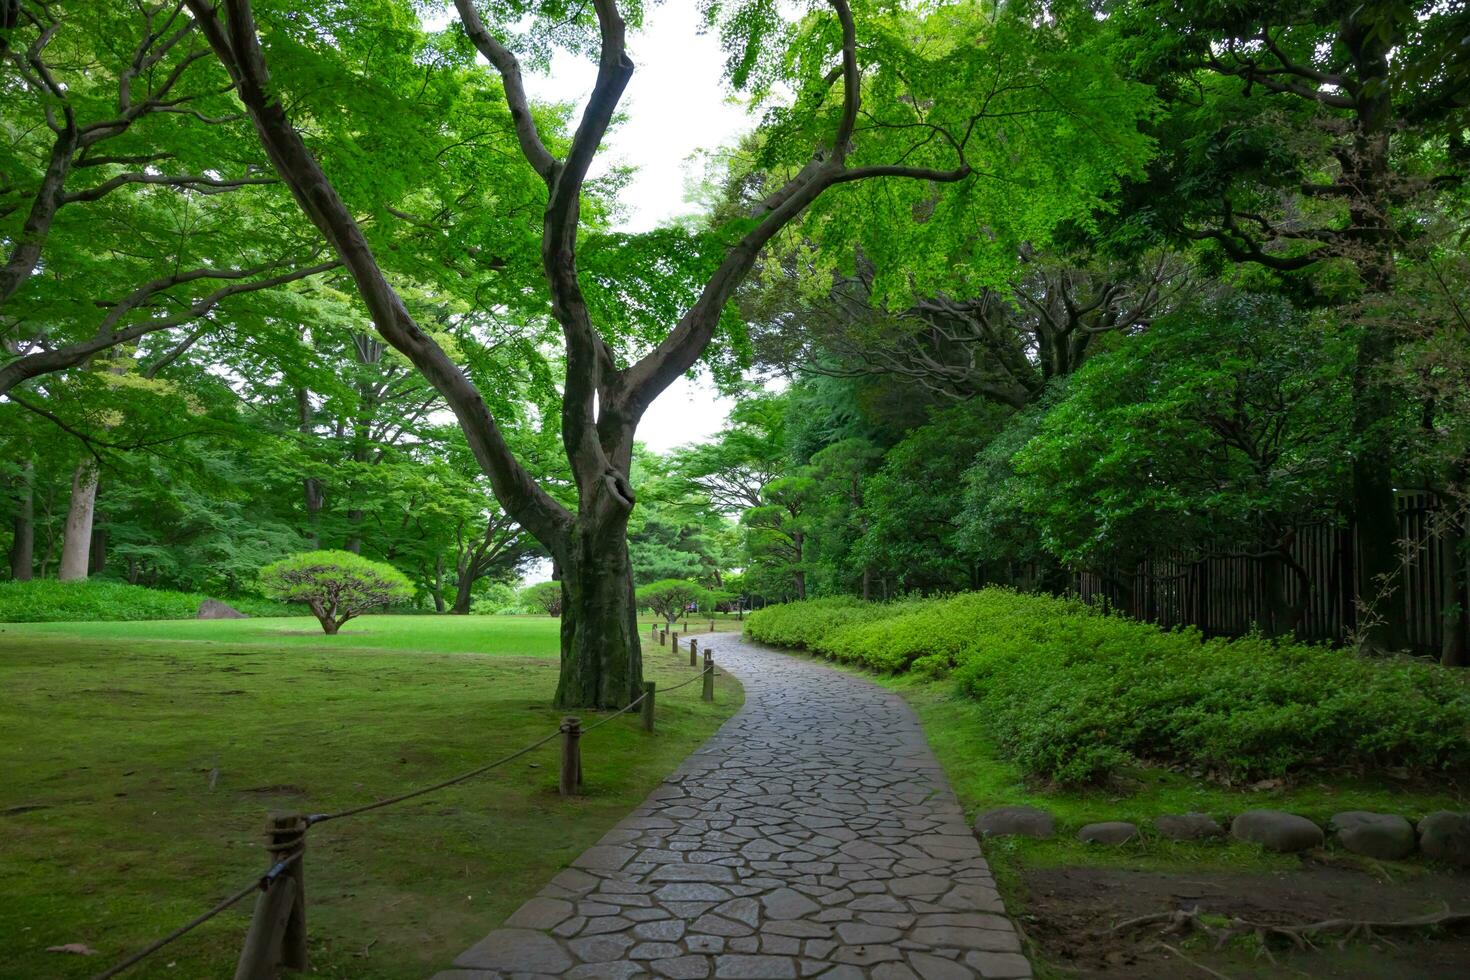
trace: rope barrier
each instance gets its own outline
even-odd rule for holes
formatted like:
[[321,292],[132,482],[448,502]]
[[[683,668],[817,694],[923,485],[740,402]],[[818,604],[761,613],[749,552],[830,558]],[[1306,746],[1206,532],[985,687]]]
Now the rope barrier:
[[558,728],[555,732],[517,751],[485,765],[432,785],[405,793],[334,813],[316,814],[307,817],[307,825],[312,826],[330,820],[356,815],[385,807],[463,782],[523,756],[562,735],[562,729]]
[[[301,859],[303,852],[298,849],[294,854],[278,862],[251,883],[205,912],[94,977],[93,980],[109,980],[238,903],[253,892],[265,890],[295,862]],[[309,815],[305,819],[302,833],[319,823],[373,811],[461,783],[515,760],[554,740],[567,730],[564,725],[549,735],[499,759],[432,785],[336,812]],[[633,709],[649,696],[646,691],[628,704],[580,732],[585,735]],[[690,685],[715,669],[712,664],[689,679],[660,692],[665,693]],[[267,848],[275,851],[296,846],[294,842]]]
[[266,890],[291,864],[300,859],[302,853],[298,852],[292,856],[282,860],[248,885],[205,912],[94,977],[93,980],[109,980],[238,903],[253,892]]

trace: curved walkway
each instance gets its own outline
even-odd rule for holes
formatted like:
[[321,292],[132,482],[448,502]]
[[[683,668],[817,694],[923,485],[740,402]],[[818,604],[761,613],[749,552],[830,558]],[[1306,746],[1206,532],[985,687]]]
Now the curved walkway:
[[808,659],[776,653],[718,633],[711,638],[716,664],[736,674],[747,692],[744,707],[625,819],[494,931],[434,980],[487,980],[502,977],[632,978],[824,978],[828,980],[951,980],[1030,977],[1030,970],[975,839],[908,705],[890,691]]

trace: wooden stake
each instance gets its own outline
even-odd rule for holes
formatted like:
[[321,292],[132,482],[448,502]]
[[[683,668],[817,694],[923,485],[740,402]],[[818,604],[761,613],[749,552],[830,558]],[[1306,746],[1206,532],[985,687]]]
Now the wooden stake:
[[645,696],[641,705],[642,727],[645,732],[652,732],[654,728],[656,681],[646,681],[644,685]]
[[[307,967],[307,948],[303,855],[278,875],[259,896],[235,972],[235,980],[269,980],[278,976],[281,970],[305,971]],[[270,813],[268,820],[268,833],[271,843],[271,869],[280,861],[303,852],[307,825],[304,815],[297,813]]]
[[712,651],[706,650],[704,654],[704,670],[702,694],[702,700],[709,702],[714,701],[714,677]]
[[575,796],[581,785],[581,770],[580,749],[581,723],[579,718],[574,716],[563,717],[562,727],[563,739],[560,781],[559,789],[562,796]]

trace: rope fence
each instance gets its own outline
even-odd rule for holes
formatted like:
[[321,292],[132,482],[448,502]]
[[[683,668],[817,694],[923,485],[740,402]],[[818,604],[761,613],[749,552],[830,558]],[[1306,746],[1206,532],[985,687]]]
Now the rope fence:
[[[575,795],[582,783],[580,738],[641,705],[643,730],[653,731],[656,684],[646,680],[642,695],[583,729],[580,718],[565,716],[555,732],[498,759],[428,786],[334,812],[311,814],[270,814],[266,849],[274,862],[265,872],[203,913],[94,976],[92,980],[110,980],[256,893],[258,897],[234,976],[236,980],[265,980],[276,977],[282,969],[303,971],[307,969],[303,859],[307,831],[318,824],[378,810],[462,783],[510,763],[561,737],[563,745],[560,779],[561,796]],[[702,701],[713,702],[715,669],[711,650],[705,649],[702,669],[694,676],[661,692],[666,694],[703,680]],[[696,666],[694,639],[690,639],[690,666]]]

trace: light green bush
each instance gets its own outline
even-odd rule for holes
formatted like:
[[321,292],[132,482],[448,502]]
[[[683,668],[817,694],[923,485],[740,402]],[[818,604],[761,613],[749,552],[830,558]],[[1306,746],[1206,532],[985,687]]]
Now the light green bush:
[[267,565],[260,572],[260,586],[267,595],[282,601],[306,604],[321,624],[326,635],[335,635],[346,622],[371,609],[383,607],[412,595],[412,587],[407,577],[391,565],[367,559],[352,552],[337,550],[319,550],[296,554]]
[[[0,622],[72,622],[193,619],[205,595],[156,589],[106,579],[69,582],[46,580],[0,582]],[[294,611],[283,604],[256,597],[229,597],[224,600],[247,615],[258,616],[292,615]]]
[[983,704],[991,736],[1031,776],[1068,784],[1102,782],[1124,768],[1146,764],[1187,764],[1233,780],[1324,770],[1395,766],[1420,774],[1465,766],[1470,750],[1470,682],[1464,672],[1409,658],[1369,659],[1345,650],[1252,637],[1204,640],[1194,630],[1171,631],[1093,610],[1078,601],[989,589],[978,592],[884,605],[825,599],[753,612],[745,630],[752,639],[803,649],[877,670],[950,674],[962,692]]

